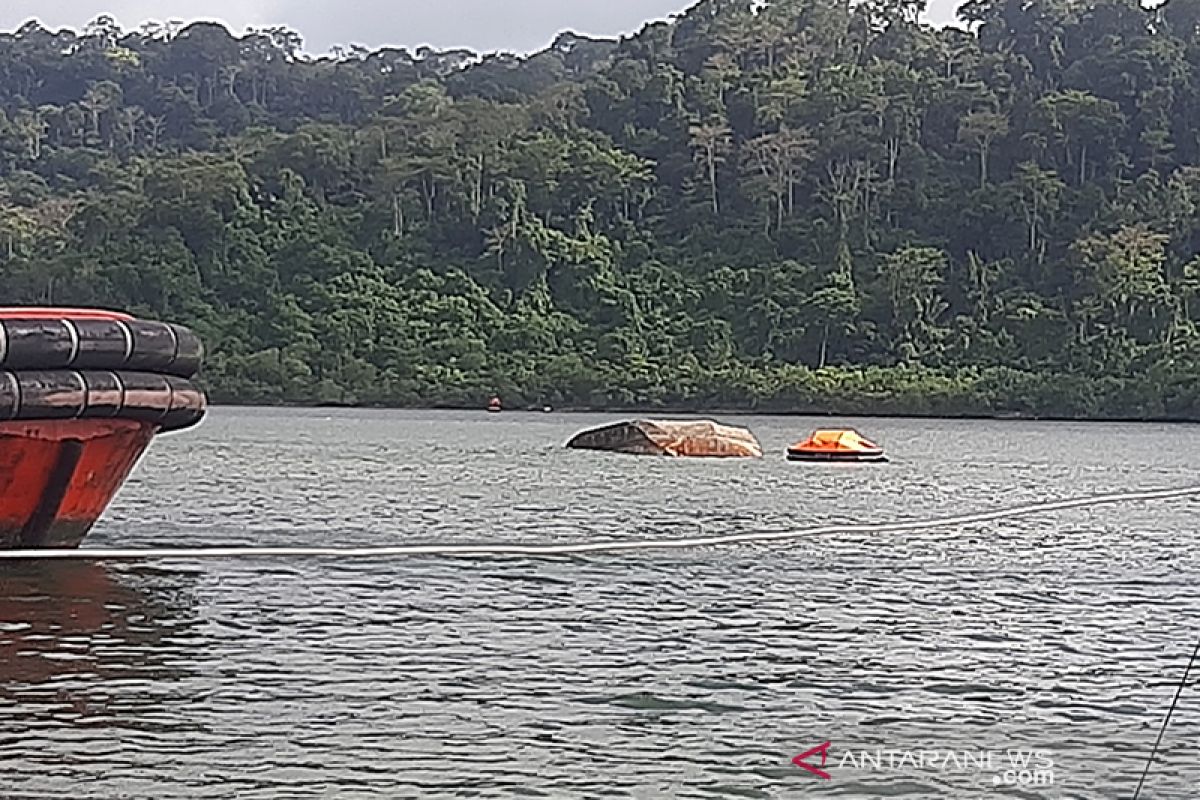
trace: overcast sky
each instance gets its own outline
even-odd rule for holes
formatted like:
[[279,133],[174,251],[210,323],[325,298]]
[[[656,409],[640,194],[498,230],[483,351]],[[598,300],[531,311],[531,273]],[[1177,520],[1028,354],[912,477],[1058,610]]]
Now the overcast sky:
[[[125,29],[135,29],[145,20],[221,20],[238,34],[248,26],[285,25],[303,35],[307,52],[324,53],[333,45],[359,43],[372,48],[387,45],[414,47],[426,44],[439,48],[466,47],[479,51],[507,50],[526,53],[549,44],[558,32],[568,29],[592,35],[614,35],[638,30],[645,21],[664,18],[691,5],[694,0],[0,0],[0,29],[11,30],[34,17],[50,28],[68,27],[79,28],[102,13],[111,14]],[[931,0],[929,19],[936,23],[950,21],[959,0]]]

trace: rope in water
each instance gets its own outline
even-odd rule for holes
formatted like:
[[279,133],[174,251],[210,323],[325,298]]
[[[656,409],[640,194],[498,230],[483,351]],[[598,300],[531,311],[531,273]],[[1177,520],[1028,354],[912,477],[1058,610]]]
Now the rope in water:
[[654,550],[673,550],[741,544],[760,544],[842,533],[901,533],[1011,519],[1064,510],[1120,503],[1200,496],[1200,486],[1181,488],[1121,493],[1046,502],[977,513],[914,521],[864,524],[839,524],[791,531],[748,533],[698,537],[624,541],[614,540],[575,544],[507,544],[413,545],[353,548],[327,547],[215,547],[205,548],[0,550],[0,560],[36,559],[47,560],[135,561],[166,559],[296,558],[368,559],[425,556],[468,557],[518,557],[563,556]]
[[[356,548],[254,547],[128,549],[0,550],[0,560],[39,559],[106,561],[111,560],[269,558],[317,558],[364,559],[421,556],[498,557],[562,556],[652,550],[670,550],[739,544],[770,543],[838,533],[898,533],[1005,520],[1065,510],[1123,503],[1200,496],[1200,486],[1180,488],[1121,493],[1046,502],[979,513],[905,522],[832,525],[786,532],[765,532],[702,537],[629,541],[606,541],[581,544],[555,545],[524,544],[426,545]],[[1134,794],[1137,799],[1156,756],[1164,734],[1200,649],[1199,643],[1187,667]]]
[[1156,757],[1164,735],[1175,710],[1183,690],[1187,685],[1190,674],[1200,652],[1200,642],[1198,642],[1186,667],[1171,704],[1158,734],[1157,738],[1133,796],[1133,800],[1139,800],[1143,786]]

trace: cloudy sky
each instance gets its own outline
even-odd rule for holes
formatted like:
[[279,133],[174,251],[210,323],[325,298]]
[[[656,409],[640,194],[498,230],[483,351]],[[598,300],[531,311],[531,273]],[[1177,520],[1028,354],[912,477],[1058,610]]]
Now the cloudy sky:
[[[0,29],[10,30],[36,17],[49,27],[81,27],[100,14],[109,13],[125,28],[134,29],[147,20],[221,20],[238,34],[248,26],[285,25],[303,35],[308,52],[325,53],[331,45],[357,43],[372,47],[391,45],[414,47],[425,44],[440,48],[465,46],[478,51],[505,50],[527,52],[547,45],[561,29],[596,35],[613,35],[637,30],[645,21],[664,18],[691,5],[693,0],[0,0]],[[931,0],[929,19],[936,23],[951,21],[958,0]]]

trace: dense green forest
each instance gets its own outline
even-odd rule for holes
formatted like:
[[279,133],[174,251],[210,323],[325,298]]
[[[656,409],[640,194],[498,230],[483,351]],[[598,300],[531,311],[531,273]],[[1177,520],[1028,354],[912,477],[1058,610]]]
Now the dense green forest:
[[214,23],[150,25],[128,33],[103,16],[78,33],[29,24],[0,36],[0,303],[95,304],[192,325],[210,347],[203,379],[214,401],[480,406],[498,392],[509,406],[739,408],[767,410],[1200,418],[1200,0],[1172,0],[1146,11],[1133,0],[970,0],[958,11],[963,27],[933,28],[918,21],[924,4],[908,0],[702,0],[683,15],[616,42],[566,34],[531,56],[348,47],[319,58],[304,55],[300,35],[283,27],[233,34]]

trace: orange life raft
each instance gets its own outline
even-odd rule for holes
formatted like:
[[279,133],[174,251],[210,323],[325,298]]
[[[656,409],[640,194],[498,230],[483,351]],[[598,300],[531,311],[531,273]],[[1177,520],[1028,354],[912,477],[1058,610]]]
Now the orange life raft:
[[177,325],[136,319],[126,314],[95,309],[0,308],[0,548],[77,547],[108,505],[156,433],[185,429],[199,422],[205,413],[206,398],[190,380],[202,361],[202,344],[190,330]]
[[820,430],[815,432],[807,439],[789,448],[787,452],[788,460],[807,461],[872,462],[884,462],[888,460],[882,448],[865,438],[855,430]]

